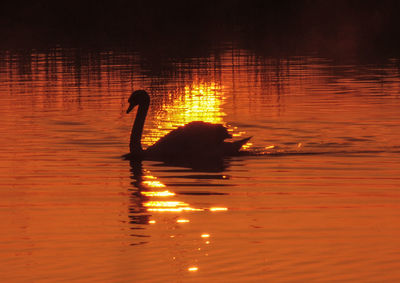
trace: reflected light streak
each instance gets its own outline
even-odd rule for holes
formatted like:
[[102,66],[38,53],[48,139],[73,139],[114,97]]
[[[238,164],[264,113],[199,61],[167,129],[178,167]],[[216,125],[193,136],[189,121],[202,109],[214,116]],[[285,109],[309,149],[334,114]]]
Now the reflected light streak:
[[146,207],[148,207],[148,211],[169,212],[173,212],[192,211],[203,211],[203,209],[198,209],[190,207],[189,204],[179,201],[148,201],[150,202],[145,202],[143,205]]
[[189,266],[188,271],[193,272],[194,272],[198,271],[198,267],[190,267]]
[[207,234],[205,233],[200,236],[203,238],[209,238],[210,236],[210,234]]
[[167,190],[165,191],[149,191],[141,192],[141,194],[150,197],[166,197],[173,196],[176,194],[172,192],[171,192]]
[[148,201],[150,202],[145,202],[143,205],[147,207],[185,207],[189,206],[188,204],[180,201]]
[[[160,212],[173,212],[194,211],[203,211],[206,209],[199,209],[190,207],[187,203],[180,201],[164,201],[159,200],[155,201],[148,201],[143,203],[143,207],[147,207],[147,211]],[[143,195],[147,197],[169,197],[177,195],[169,190],[165,190],[163,191],[145,191],[139,192]],[[156,180],[157,178],[153,176],[146,170],[147,175],[144,177],[152,180],[142,181],[143,184],[153,188],[164,188],[167,186],[160,182],[161,181]],[[176,222],[181,223],[189,222],[190,221],[185,219],[181,219]]]
[[187,219],[179,219],[178,218],[177,223],[188,223],[191,221]]
[[178,208],[150,208],[146,209],[149,211],[158,212],[175,212],[192,211],[203,211],[203,209],[199,209],[188,207],[180,207]]
[[155,181],[143,181],[143,185],[144,184],[150,187],[156,188],[160,188],[167,187],[164,184],[159,181],[153,180]]
[[244,135],[245,134],[247,133],[243,131],[239,131],[241,132],[232,133],[232,136],[235,137],[240,137]]
[[213,211],[226,211],[229,209],[225,207],[212,207],[208,210],[215,212]]
[[254,143],[248,142],[242,146],[242,150],[243,148],[245,150],[250,148],[253,144]]
[[147,223],[151,224],[155,224],[157,222],[155,220],[151,220]]
[[157,179],[157,177],[150,175],[145,175],[147,176],[143,176],[143,178],[148,179],[153,179],[151,180]]

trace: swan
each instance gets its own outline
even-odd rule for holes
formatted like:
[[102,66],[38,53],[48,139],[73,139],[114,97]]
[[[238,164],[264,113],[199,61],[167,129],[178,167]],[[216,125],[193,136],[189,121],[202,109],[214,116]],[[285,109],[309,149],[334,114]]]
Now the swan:
[[227,128],[220,124],[214,124],[201,121],[193,121],[170,132],[143,151],[141,142],[142,134],[146,116],[150,105],[150,97],[145,90],[137,90],[133,92],[128,100],[129,106],[126,113],[130,113],[135,106],[138,106],[136,117],[132,129],[130,139],[130,152],[122,156],[126,159],[171,160],[181,160],[197,158],[203,159],[237,155],[242,147],[251,137],[232,142],[226,142],[225,139],[233,137],[228,132]]

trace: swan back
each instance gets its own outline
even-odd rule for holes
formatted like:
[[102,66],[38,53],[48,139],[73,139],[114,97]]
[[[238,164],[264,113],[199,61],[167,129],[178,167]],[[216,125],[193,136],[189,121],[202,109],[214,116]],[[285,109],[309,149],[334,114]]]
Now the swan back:
[[211,155],[215,155],[223,149],[224,140],[231,137],[226,128],[220,124],[213,124],[200,121],[195,121],[178,128],[172,131],[163,137],[145,151],[151,155],[163,156],[167,157],[180,156]]

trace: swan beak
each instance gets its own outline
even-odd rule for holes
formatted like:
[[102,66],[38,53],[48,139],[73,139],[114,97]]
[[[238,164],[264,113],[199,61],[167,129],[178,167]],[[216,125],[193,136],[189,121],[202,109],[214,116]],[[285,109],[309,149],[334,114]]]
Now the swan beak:
[[131,111],[134,107],[134,104],[130,104],[126,112],[127,114],[131,112]]

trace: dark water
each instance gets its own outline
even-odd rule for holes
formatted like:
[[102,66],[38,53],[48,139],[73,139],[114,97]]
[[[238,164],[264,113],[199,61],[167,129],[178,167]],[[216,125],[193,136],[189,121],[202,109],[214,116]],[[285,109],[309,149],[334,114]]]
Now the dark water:
[[[319,57],[262,57],[228,44],[210,52],[207,56],[164,60],[129,51],[100,51],[60,48],[43,51],[0,51],[0,276],[4,282],[191,282],[342,281],[395,282],[400,280],[400,191],[400,72],[398,59],[388,59],[378,64],[342,63]],[[253,136],[247,147],[253,154],[224,160],[221,164],[209,164],[199,169],[167,165],[157,162],[130,163],[119,158],[127,151],[133,116],[126,115],[127,101],[131,91],[139,88],[149,90],[152,100],[144,131],[144,143],[147,147],[173,128],[194,120],[222,123],[229,127],[235,138]]]

